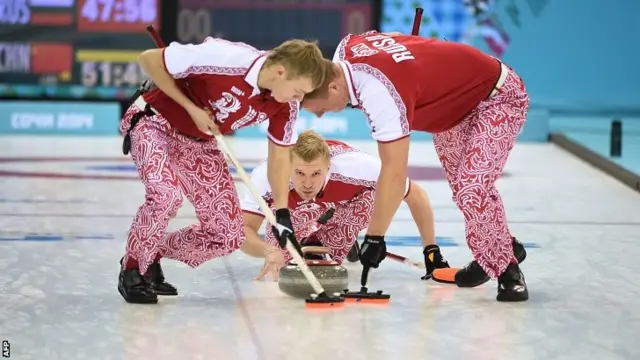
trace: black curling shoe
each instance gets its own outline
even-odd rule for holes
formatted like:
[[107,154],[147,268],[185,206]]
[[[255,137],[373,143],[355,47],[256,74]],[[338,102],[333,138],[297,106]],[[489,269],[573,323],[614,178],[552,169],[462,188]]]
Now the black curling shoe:
[[528,300],[528,291],[524,276],[519,267],[518,264],[510,264],[507,268],[504,273],[499,276],[498,281],[498,288],[496,300],[500,302],[519,302]]
[[[478,263],[474,260],[473,260],[455,274],[455,279],[457,287],[469,288],[478,286],[488,282],[490,278]],[[518,261],[519,264],[523,262],[526,258],[527,254],[523,244],[518,241],[515,237],[512,237],[513,243],[512,243],[514,255]]]
[[121,269],[119,276],[118,290],[126,302],[140,304],[154,304],[158,302],[157,294],[151,285],[140,273],[138,269]]
[[166,281],[163,272],[162,268],[159,262],[153,262],[149,267],[145,276],[146,279],[150,284],[158,295],[165,296],[177,296],[178,292],[176,287]]

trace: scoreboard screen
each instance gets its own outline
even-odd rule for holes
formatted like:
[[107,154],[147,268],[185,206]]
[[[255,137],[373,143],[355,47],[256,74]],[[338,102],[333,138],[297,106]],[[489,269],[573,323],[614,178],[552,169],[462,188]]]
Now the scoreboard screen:
[[360,33],[374,28],[372,0],[177,0],[178,12],[164,17],[167,23],[161,24],[161,0],[0,0],[0,97],[21,97],[127,99],[145,76],[135,61],[142,50],[155,47],[145,30],[145,25],[152,24],[159,30],[163,26],[176,31],[163,36],[184,43],[198,43],[208,36],[221,37],[231,41],[242,41],[265,51],[290,38],[316,39],[327,57],[331,57],[341,38],[348,33]]
[[155,47],[145,30],[145,25],[152,24],[159,30],[160,0],[0,0],[0,96],[37,97],[122,99],[130,96],[145,76],[135,61],[142,50]]
[[317,40],[325,55],[330,57],[344,35],[351,33],[360,33],[377,27],[373,20],[373,0],[210,0],[179,0],[179,9],[176,29],[177,40],[181,42],[200,42],[207,36],[222,37],[231,41],[242,41],[263,50],[270,49],[290,38],[297,38]]

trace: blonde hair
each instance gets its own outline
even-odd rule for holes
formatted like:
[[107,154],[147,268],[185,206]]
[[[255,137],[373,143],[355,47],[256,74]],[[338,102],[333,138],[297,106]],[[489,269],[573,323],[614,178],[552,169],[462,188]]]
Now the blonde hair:
[[296,143],[291,150],[291,159],[295,155],[297,156],[305,162],[311,162],[319,158],[324,158],[327,162],[330,161],[330,150],[326,141],[318,134],[312,130],[305,130],[300,134]]
[[306,77],[310,78],[314,89],[320,87],[324,81],[326,70],[326,64],[323,55],[316,42],[311,42],[298,39],[293,39],[285,42],[272,50],[266,60],[265,67],[269,67],[278,64],[283,66],[287,71],[287,79],[296,79],[302,77]]
[[303,101],[309,99],[325,99],[328,97],[329,85],[334,80],[340,75],[339,70],[339,65],[335,64],[330,60],[324,59],[325,63],[325,73],[324,78],[322,84],[318,87],[312,92],[305,95]]

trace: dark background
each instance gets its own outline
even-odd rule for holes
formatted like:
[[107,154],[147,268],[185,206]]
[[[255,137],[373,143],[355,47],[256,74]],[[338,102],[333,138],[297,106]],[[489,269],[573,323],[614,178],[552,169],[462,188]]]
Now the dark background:
[[[157,25],[164,42],[198,43],[207,36],[222,37],[231,41],[242,41],[260,49],[270,49],[290,38],[300,38],[317,41],[326,57],[331,58],[336,47],[344,35],[378,28],[381,6],[379,0],[149,0],[158,2],[159,13]],[[111,18],[111,32],[80,31],[77,26],[80,16],[80,0],[75,0],[75,9],[64,8],[44,9],[50,13],[72,13],[73,23],[66,26],[40,26],[31,24],[21,25],[4,17],[0,23],[0,44],[21,44],[33,48],[39,44],[66,44],[72,48],[74,53],[54,50],[43,59],[39,51],[39,74],[34,71],[18,72],[6,67],[0,68],[0,97],[5,99],[62,100],[121,101],[125,103],[134,91],[139,79],[143,77],[134,59],[98,60],[91,64],[86,64],[75,57],[78,50],[109,50],[138,52],[155,46],[144,30],[144,23],[130,25],[127,30],[119,29]],[[42,74],[42,62],[51,59],[51,64],[57,64],[65,61],[65,55],[71,63],[66,77],[55,72]],[[24,0],[9,0],[15,7],[28,2]],[[5,53],[0,53],[0,62],[6,63],[10,60]],[[113,0],[117,3],[124,1],[134,2],[137,0]],[[107,69],[109,74],[101,73],[99,69]],[[30,14],[33,20],[33,13],[43,8],[37,8]],[[35,61],[31,59],[31,66],[35,68]]]

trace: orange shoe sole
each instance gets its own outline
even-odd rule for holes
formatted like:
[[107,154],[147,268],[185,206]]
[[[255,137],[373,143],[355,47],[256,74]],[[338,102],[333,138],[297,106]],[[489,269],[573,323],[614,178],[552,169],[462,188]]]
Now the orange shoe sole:
[[455,274],[461,269],[457,268],[443,268],[441,269],[436,269],[432,274],[432,280],[433,280],[439,283],[451,284],[455,284]]

